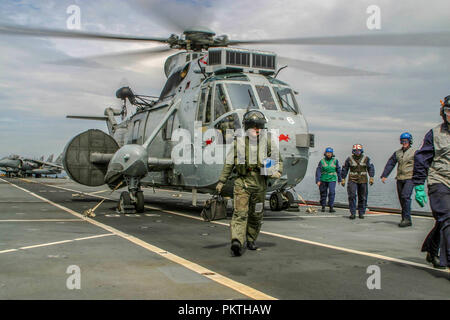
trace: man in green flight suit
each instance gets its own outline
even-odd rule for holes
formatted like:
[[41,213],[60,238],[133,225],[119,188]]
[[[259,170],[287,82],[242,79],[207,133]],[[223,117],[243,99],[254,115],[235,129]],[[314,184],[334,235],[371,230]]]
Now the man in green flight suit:
[[[225,164],[216,189],[219,194],[234,168],[238,176],[234,183],[234,210],[231,225],[231,250],[234,256],[241,256],[243,245],[247,240],[247,248],[251,250],[257,250],[255,242],[259,234],[262,222],[267,184],[267,171],[263,170],[268,167],[267,163],[271,164],[271,173],[270,178],[277,179],[281,178],[282,168],[282,161],[278,150],[274,152],[269,138],[260,135],[260,130],[265,128],[267,121],[264,115],[260,111],[252,110],[243,115],[243,125],[247,135],[241,139],[238,138],[234,143],[227,156],[227,163]],[[261,148],[266,148],[268,159],[261,159]],[[278,162],[272,159],[278,155]]]

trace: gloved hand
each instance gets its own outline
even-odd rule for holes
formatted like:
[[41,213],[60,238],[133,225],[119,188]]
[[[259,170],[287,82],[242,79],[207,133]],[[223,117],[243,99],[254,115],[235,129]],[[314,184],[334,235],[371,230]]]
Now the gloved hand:
[[372,186],[374,183],[374,179],[375,178],[371,177],[370,176],[369,181],[370,186]]
[[342,179],[341,184],[344,188],[345,186],[346,180],[344,179]]
[[426,192],[425,194],[425,190],[424,185],[418,185],[416,186],[415,187],[415,199],[418,204],[422,207],[424,207],[425,203],[427,203],[428,202]]
[[281,177],[281,173],[278,171],[277,171],[270,176],[270,177],[274,179],[279,179]]
[[222,182],[219,182],[216,186],[216,191],[220,194],[224,185]]

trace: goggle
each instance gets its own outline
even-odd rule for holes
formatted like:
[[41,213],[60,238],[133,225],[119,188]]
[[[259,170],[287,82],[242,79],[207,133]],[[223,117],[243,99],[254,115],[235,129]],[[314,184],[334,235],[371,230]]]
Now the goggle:
[[444,107],[443,111],[446,116],[450,116],[450,107]]
[[400,142],[402,144],[406,143],[410,143],[411,142],[407,139],[401,139]]

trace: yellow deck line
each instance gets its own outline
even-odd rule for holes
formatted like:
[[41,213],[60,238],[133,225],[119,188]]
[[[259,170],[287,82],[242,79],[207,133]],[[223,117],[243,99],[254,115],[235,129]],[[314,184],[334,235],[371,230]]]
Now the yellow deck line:
[[[31,195],[67,212],[91,223],[99,227],[138,245],[167,259],[183,266],[213,281],[221,284],[236,291],[253,299],[260,300],[275,300],[277,299],[260,291],[226,277],[206,268],[191,261],[185,259],[160,248],[150,244],[140,239],[120,231],[114,228],[87,217],[86,217],[81,214],[36,194],[32,192],[0,178],[0,180],[4,181],[17,188]],[[47,186],[65,189],[69,189],[55,186],[49,185]],[[96,197],[105,198],[100,196],[94,195]],[[76,190],[68,190],[74,192]]]

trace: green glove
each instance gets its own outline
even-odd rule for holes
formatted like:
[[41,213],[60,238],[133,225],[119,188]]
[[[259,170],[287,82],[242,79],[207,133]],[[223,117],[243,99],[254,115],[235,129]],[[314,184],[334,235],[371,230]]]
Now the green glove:
[[425,190],[424,185],[419,185],[415,186],[415,199],[418,204],[422,207],[424,207],[424,204],[428,202],[426,192],[425,194]]

